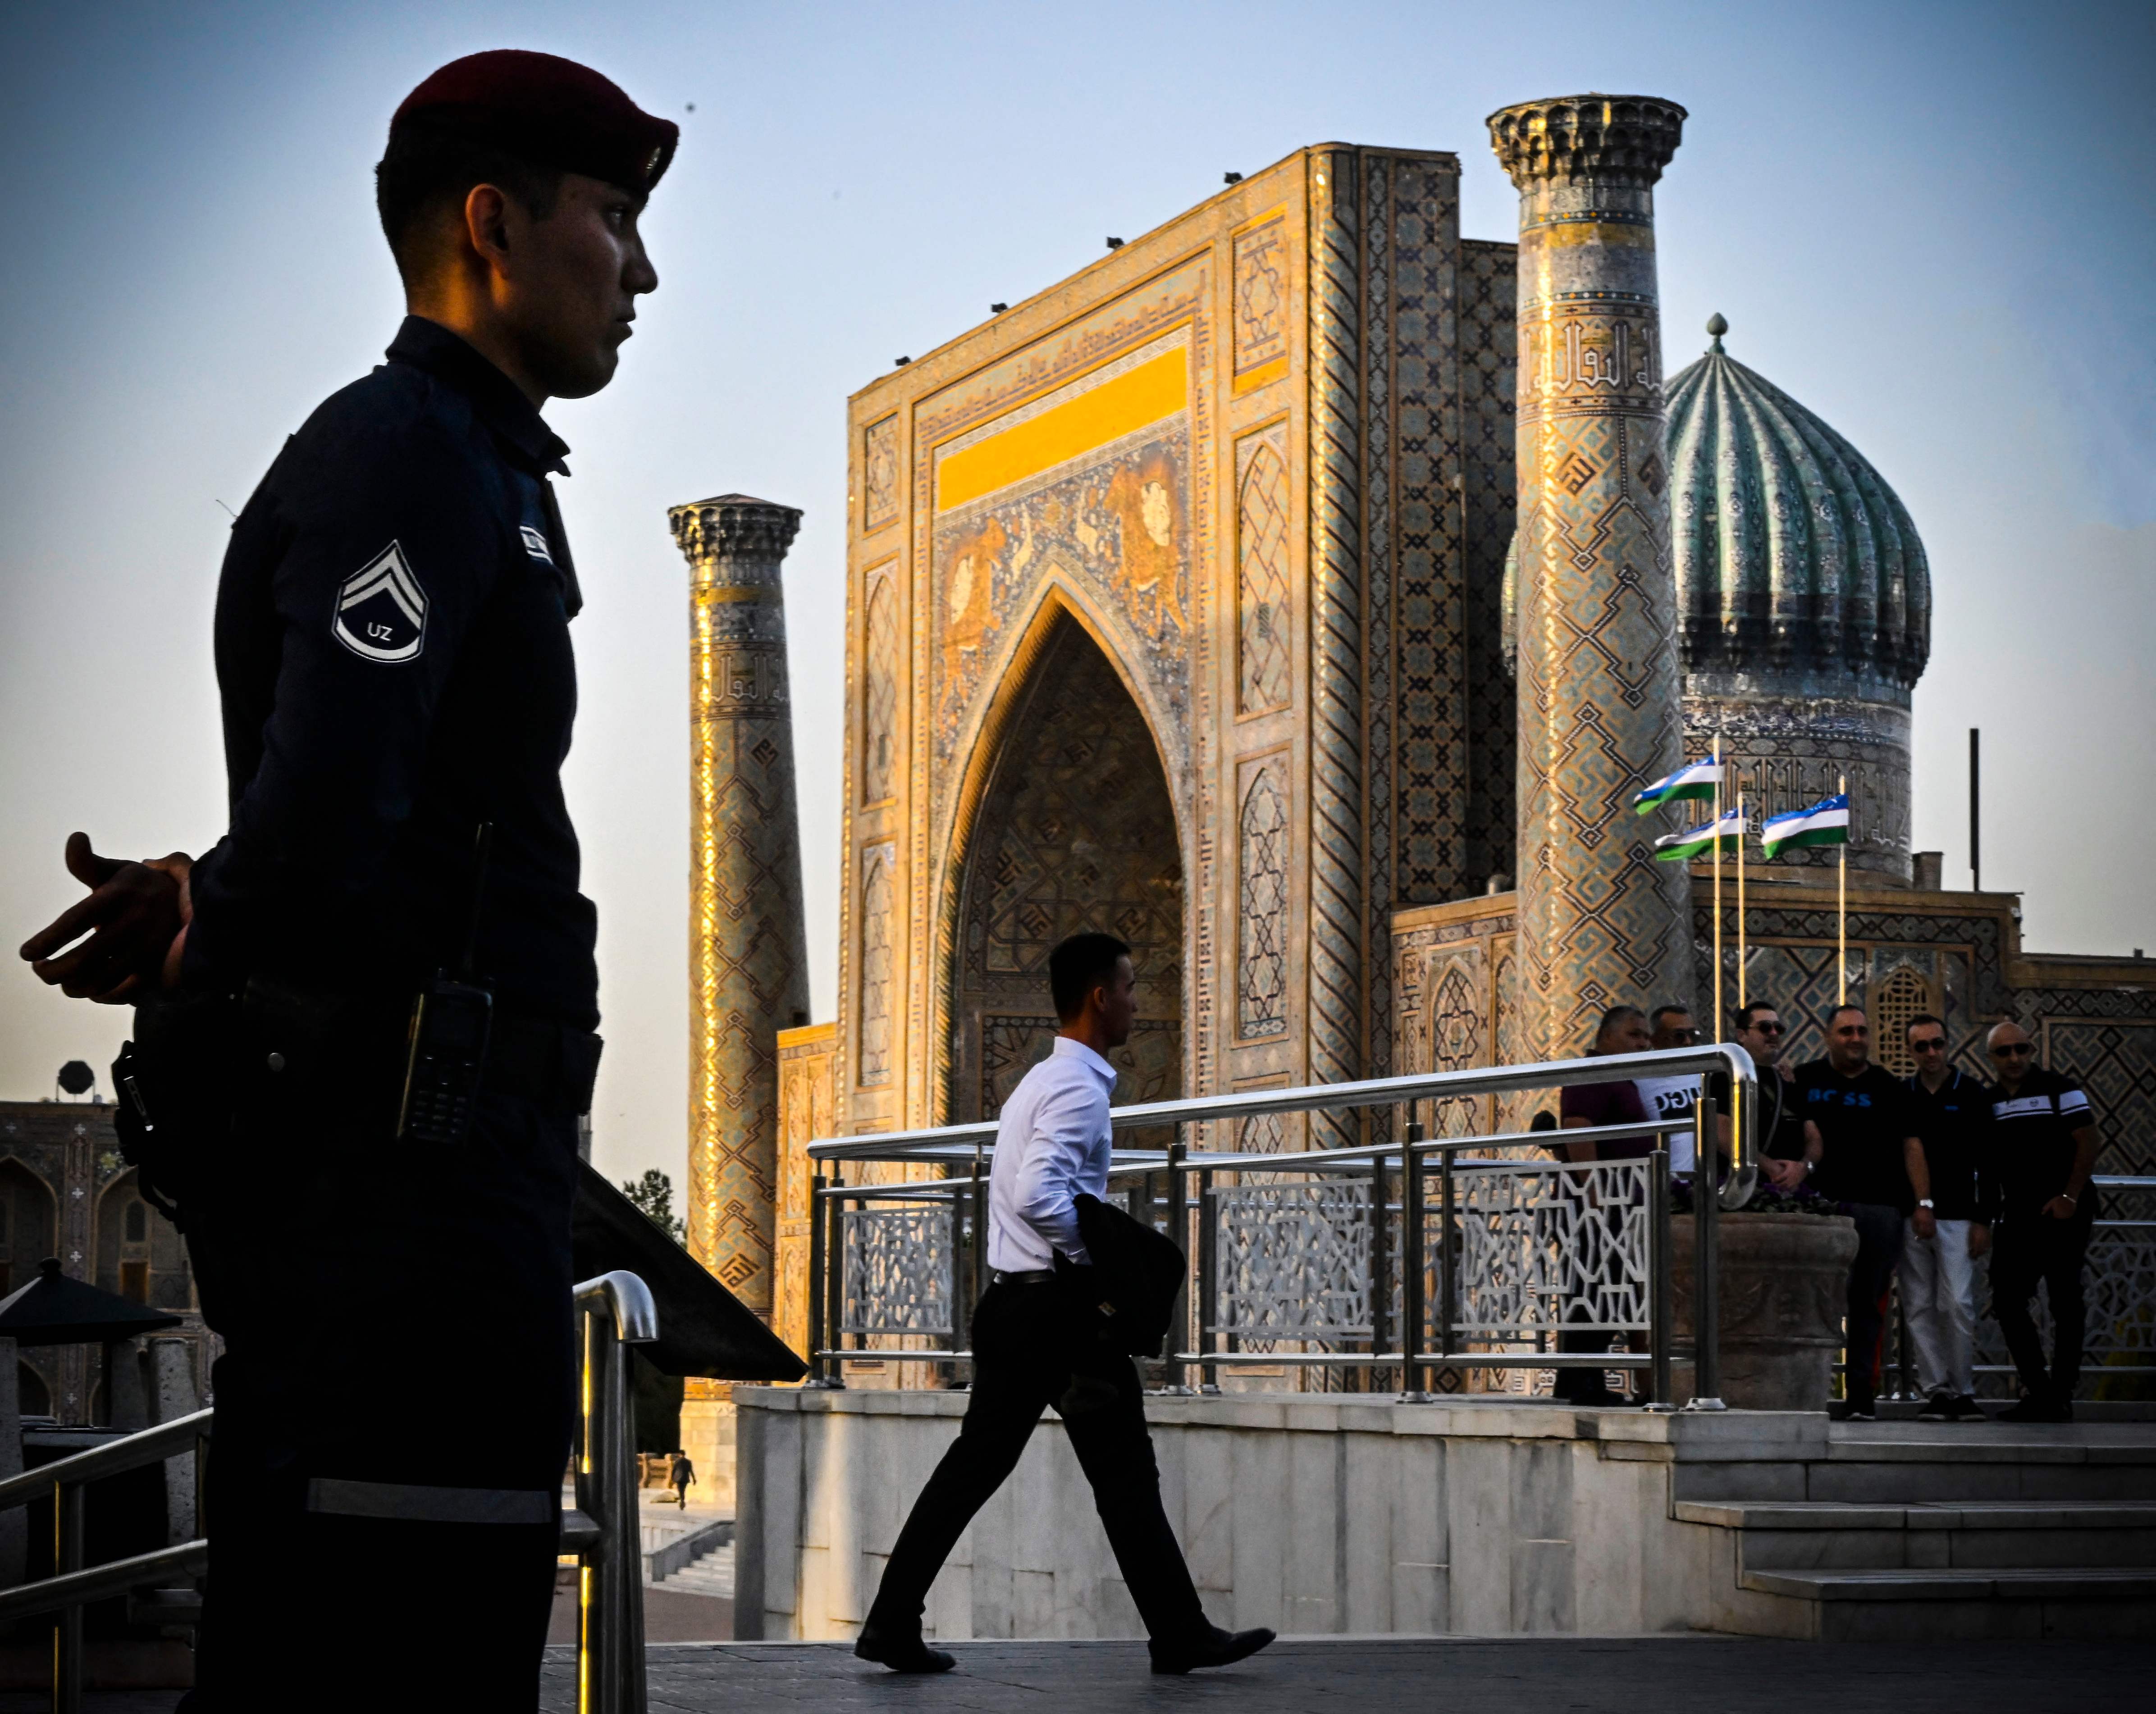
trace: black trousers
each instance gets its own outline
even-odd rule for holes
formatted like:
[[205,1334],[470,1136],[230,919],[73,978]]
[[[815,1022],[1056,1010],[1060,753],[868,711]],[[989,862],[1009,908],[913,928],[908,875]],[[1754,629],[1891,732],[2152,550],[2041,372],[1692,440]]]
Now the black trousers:
[[522,1101],[482,1096],[471,1136],[456,1150],[412,1149],[317,1102],[252,1097],[233,1140],[191,1164],[182,1218],[206,1321],[226,1342],[213,1373],[216,1410],[205,1510],[214,1543],[194,1691],[182,1706],[196,1714],[275,1709],[533,1710],[558,1550],[560,1491],[577,1404],[569,1227],[577,1169],[573,1119]]
[[[2082,1270],[2094,1221],[2093,1198],[2085,1193],[2083,1211],[2062,1222],[2037,1211],[2015,1213],[2001,1220],[1995,1229],[1989,1276],[1993,1311],[2025,1390],[2041,1398],[2071,1401],[2077,1384],[2087,1327]],[[2040,1283],[2046,1289],[2055,1332],[2055,1350],[2047,1374],[2041,1341],[2030,1308]]]
[[974,1379],[961,1432],[916,1501],[891,1554],[867,1622],[882,1631],[918,1633],[929,1588],[961,1533],[1014,1468],[1045,1407],[1061,1416],[1125,1581],[1154,1643],[1178,1643],[1211,1633],[1180,1549],[1165,1514],[1135,1365],[1131,1358],[1096,1341],[1063,1285],[993,1285],[983,1293],[973,1316]]
[[1845,1398],[1868,1409],[1876,1399],[1885,1321],[1885,1301],[1892,1273],[1902,1250],[1905,1228],[1900,1209],[1889,1205],[1850,1204],[1859,1239],[1859,1249],[1851,1267],[1845,1309]]

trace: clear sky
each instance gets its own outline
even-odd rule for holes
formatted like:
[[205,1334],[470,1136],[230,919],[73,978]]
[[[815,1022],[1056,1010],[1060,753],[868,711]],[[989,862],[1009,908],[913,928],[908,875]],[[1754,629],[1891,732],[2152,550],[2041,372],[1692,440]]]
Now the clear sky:
[[[1916,692],[1917,844],[1945,850],[1948,885],[1966,886],[1965,729],[1985,730],[1987,883],[2025,890],[2028,944],[2054,952],[2156,951],[2153,637],[2156,639],[2156,8],[2138,4],[1474,5],[1072,4],[811,5],[115,5],[11,6],[0,89],[6,241],[0,256],[0,942],[11,946],[78,894],[59,857],[71,828],[126,855],[204,848],[223,825],[210,606],[227,525],[282,441],[321,398],[377,361],[402,307],[372,213],[371,172],[396,101],[435,64],[484,47],[535,47],[593,63],[685,133],[644,224],[662,280],[608,393],[548,413],[575,450],[562,498],[589,603],[577,628],[583,707],[567,783],[599,908],[607,1053],[594,1121],[603,1167],[682,1171],[686,1075],[686,572],[665,527],[670,504],[739,490],[804,510],[788,576],[815,1016],[834,1013],[846,394],[1096,257],[1106,233],[1132,237],[1298,146],[1327,139],[1458,151],[1467,236],[1509,239],[1517,215],[1481,121],[1506,102],[1589,90],[1663,95],[1690,108],[1683,146],[1657,194],[1665,326],[1672,367],[1691,360],[1712,311],[1730,319],[1729,349],[1845,433],[1906,500],[1929,551],[1938,599],[1932,667]],[[0,975],[0,1096],[44,1096],[64,1058],[109,1061],[127,1016],[59,1000],[20,968]]]

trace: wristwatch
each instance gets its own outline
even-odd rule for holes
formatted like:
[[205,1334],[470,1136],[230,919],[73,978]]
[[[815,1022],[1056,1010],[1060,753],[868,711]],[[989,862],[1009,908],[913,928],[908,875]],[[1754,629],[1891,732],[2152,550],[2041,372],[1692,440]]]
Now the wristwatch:
[[1917,1205],[1918,1209],[1925,1210],[1933,1210],[1935,1205],[1933,1198],[1926,1198],[1918,1199]]

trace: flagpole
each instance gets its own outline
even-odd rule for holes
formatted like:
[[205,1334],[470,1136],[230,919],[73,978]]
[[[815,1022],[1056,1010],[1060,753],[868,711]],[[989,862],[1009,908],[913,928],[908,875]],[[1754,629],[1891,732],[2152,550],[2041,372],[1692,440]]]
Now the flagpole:
[[1739,1013],[1747,1004],[1744,844],[1748,829],[1745,815],[1744,795],[1740,786],[1738,794],[1737,806],[1739,825],[1736,869],[1738,947],[1738,957],[1737,985]]
[[1712,741],[1712,756],[1716,767],[1711,839],[1713,867],[1712,901],[1713,1013],[1717,1034],[1715,1039],[1719,1039],[1723,1014],[1722,998],[1722,907],[1720,844],[1722,798],[1720,733]]
[[[1847,1004],[1845,920],[1846,861],[1849,830],[1845,829],[1843,839],[1838,849],[1837,923],[1838,1005]],[[1837,793],[1845,797],[1847,789],[1845,776],[1838,777]]]

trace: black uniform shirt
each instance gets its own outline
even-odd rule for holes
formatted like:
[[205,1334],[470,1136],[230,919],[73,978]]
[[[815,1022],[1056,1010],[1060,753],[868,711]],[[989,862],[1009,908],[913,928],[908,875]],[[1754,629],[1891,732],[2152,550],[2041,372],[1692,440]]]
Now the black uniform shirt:
[[1938,1219],[1971,1220],[1989,1224],[1997,1218],[1998,1179],[1993,1153],[1992,1092],[1979,1080],[1951,1070],[1947,1081],[1936,1093],[1926,1088],[1920,1077],[1912,1077],[1907,1084],[1915,1113],[1915,1126],[1924,1149],[1935,1215]]
[[230,794],[230,831],[194,867],[187,985],[233,988],[258,971],[321,990],[408,994],[458,957],[470,906],[476,827],[495,824],[475,965],[504,1008],[592,1029],[598,1024],[594,908],[578,891],[579,853],[559,783],[577,701],[568,622],[580,601],[547,475],[567,451],[516,385],[467,343],[433,322],[407,317],[381,367],[322,403],[284,449],[235,524],[221,575],[215,638]]
[[[2066,1193],[2077,1152],[2072,1132],[2094,1122],[2085,1093],[2071,1080],[2041,1066],[2031,1066],[2013,1096],[1998,1085],[1990,1088],[2001,1188],[2001,1215],[2005,1219],[2036,1214],[2052,1198]],[[2086,1190],[2076,1214],[2091,1213],[2096,1198]]]
[[1813,1181],[1820,1194],[1836,1201],[1893,1206],[1906,1214],[1914,1211],[1915,1199],[1904,1160],[1903,1142],[1918,1132],[1906,1089],[1890,1072],[1874,1064],[1854,1078],[1842,1075],[1825,1057],[1800,1065],[1796,1073],[1799,1111],[1820,1128],[1824,1152]]

